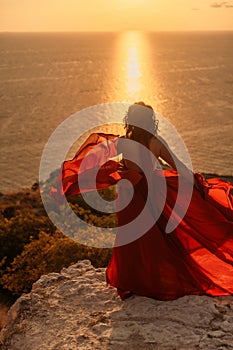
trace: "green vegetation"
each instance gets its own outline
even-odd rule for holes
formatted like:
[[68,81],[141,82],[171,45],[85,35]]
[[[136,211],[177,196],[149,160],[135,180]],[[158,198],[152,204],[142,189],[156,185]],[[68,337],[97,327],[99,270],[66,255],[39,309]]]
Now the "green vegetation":
[[[51,222],[43,208],[38,188],[37,190],[26,191],[0,196],[0,290],[9,292],[12,295],[17,297],[24,293],[29,292],[33,283],[42,275],[51,272],[58,272],[63,268],[83,259],[89,259],[95,267],[106,267],[111,256],[111,248],[95,248],[83,245],[63,235]],[[94,226],[107,227],[115,227],[117,222],[115,214],[102,214],[96,210],[92,210],[86,205],[81,196],[77,196],[71,199],[70,205],[74,212],[83,220]],[[115,195],[113,188],[105,191],[101,191],[100,195],[106,199],[111,200]]]

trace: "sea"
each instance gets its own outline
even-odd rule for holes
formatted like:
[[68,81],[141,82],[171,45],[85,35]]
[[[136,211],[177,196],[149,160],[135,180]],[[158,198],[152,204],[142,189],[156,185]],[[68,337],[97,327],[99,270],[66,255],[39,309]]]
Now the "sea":
[[[0,33],[0,191],[4,192],[29,187],[39,178],[39,169],[43,151],[52,133],[68,118],[75,113],[96,105],[142,101],[153,106],[155,112],[162,116],[173,126],[182,139],[188,150],[194,171],[219,175],[233,175],[233,32],[132,32],[99,33]],[[174,144],[173,133],[168,133],[165,137],[167,142]],[[94,128],[98,117],[94,114],[89,117]],[[163,135],[163,122],[158,128]],[[112,133],[118,132],[113,126]],[[83,117],[79,122],[85,124]],[[65,139],[70,135],[64,134]]]

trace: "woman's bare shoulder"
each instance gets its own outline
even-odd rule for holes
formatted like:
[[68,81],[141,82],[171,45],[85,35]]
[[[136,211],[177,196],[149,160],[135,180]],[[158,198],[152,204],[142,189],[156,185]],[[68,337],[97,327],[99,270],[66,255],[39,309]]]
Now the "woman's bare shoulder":
[[152,137],[150,141],[150,145],[151,147],[155,147],[160,149],[165,148],[169,148],[168,143],[160,136],[154,136],[156,137]]
[[157,147],[155,148],[161,147],[162,143],[160,139],[160,137],[156,136],[152,136],[154,137],[151,137],[149,144],[150,149],[152,146],[152,148]]

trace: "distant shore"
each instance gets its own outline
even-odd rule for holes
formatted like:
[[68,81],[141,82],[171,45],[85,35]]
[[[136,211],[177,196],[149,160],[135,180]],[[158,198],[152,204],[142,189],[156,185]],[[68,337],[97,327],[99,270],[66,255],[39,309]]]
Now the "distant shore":
[[[0,192],[0,214],[4,214],[4,210],[13,212],[8,214],[14,216],[13,211],[18,208],[24,206],[24,209],[28,209],[32,208],[34,212],[35,211],[42,211],[44,215],[45,211],[42,202],[40,199],[40,194],[39,185],[37,181],[30,187],[23,187],[17,190],[7,191]],[[215,178],[220,178],[225,181],[233,183],[233,176],[229,175],[222,175],[207,173],[202,173],[206,179]]]
[[[15,189],[10,190],[8,189],[5,190],[5,189],[0,190],[0,196],[2,195],[14,193],[20,192],[26,190],[32,190],[39,187],[38,182],[34,182],[31,187],[25,186],[20,187]],[[213,178],[220,178],[225,181],[233,183],[233,175],[227,175],[229,174],[223,175],[221,175],[213,173],[202,173],[202,174],[206,179]]]

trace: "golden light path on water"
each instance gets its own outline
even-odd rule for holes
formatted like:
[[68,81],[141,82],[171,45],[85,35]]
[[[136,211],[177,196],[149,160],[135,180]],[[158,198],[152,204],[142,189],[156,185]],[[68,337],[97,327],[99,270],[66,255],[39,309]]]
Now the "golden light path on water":
[[129,46],[128,52],[127,69],[127,88],[128,92],[136,95],[141,92],[140,91],[140,78],[142,75],[140,69],[139,59],[139,55],[138,50],[134,43]]
[[147,103],[151,103],[153,99],[152,94],[152,88],[150,84],[151,80],[150,73],[151,69],[150,64],[149,45],[146,36],[143,32],[135,31],[128,32],[124,32],[120,34],[116,47],[115,62],[115,76],[117,80],[115,99],[119,101],[123,101],[132,102],[145,99]]

